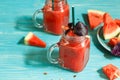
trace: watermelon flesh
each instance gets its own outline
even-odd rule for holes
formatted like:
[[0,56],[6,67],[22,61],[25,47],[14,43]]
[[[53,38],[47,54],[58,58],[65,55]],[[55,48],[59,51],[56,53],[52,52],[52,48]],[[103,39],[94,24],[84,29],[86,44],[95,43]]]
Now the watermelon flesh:
[[113,80],[120,77],[120,70],[117,68],[119,67],[117,67],[112,64],[109,64],[107,65],[102,68],[103,72],[109,79],[109,80]]
[[112,18],[108,13],[105,13],[103,19],[104,24],[103,29],[103,33],[104,39],[109,39],[113,38],[119,34],[120,32],[120,28]]
[[31,32],[30,31],[24,39],[24,43],[27,45],[36,46],[45,48],[46,47],[46,43],[39,38],[34,34]]
[[115,21],[117,25],[119,25],[120,28],[120,19],[116,19],[113,21]]
[[120,43],[120,37],[113,37],[115,38],[111,38],[108,43],[110,45],[114,47],[116,44]]
[[113,22],[113,20],[109,13],[105,13],[103,16],[103,22],[106,24],[110,24],[108,23]]
[[96,28],[98,26],[103,22],[103,16],[105,12],[97,10],[88,10],[88,18],[90,27],[92,30]]

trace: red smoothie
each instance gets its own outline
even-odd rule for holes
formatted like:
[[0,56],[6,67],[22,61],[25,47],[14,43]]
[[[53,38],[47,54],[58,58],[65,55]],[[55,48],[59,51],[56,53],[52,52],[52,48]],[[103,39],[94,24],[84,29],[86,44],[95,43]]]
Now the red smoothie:
[[75,72],[79,72],[83,70],[87,63],[89,58],[90,42],[90,38],[85,36],[80,37],[80,36],[69,35],[68,37],[68,35],[66,36],[61,38],[59,45],[60,45],[59,48],[59,58],[60,62],[59,60],[61,66],[65,68],[69,69]]
[[44,18],[43,22],[44,20],[44,27],[46,31],[54,34],[58,35],[62,34],[63,30],[62,32],[62,28],[63,24],[64,26],[68,26],[67,25],[69,21],[69,5],[68,4],[64,4],[64,2],[61,2],[61,6],[60,4],[59,6],[57,1],[59,0],[55,0],[53,8],[51,6],[53,5],[49,5],[49,4],[44,6],[43,11],[44,15],[43,13]]

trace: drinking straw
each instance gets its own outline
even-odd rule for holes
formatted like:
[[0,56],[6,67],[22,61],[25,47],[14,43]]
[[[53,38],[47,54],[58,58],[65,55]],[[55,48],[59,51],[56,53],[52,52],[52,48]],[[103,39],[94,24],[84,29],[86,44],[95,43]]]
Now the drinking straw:
[[66,0],[66,4],[68,4],[67,0]]
[[52,0],[52,10],[54,10],[54,0]]
[[73,27],[75,24],[75,19],[74,10],[74,6],[72,6],[72,19]]

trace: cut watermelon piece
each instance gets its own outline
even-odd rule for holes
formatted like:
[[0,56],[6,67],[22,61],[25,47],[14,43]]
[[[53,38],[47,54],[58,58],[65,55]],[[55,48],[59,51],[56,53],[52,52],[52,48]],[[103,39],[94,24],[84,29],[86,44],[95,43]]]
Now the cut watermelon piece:
[[88,10],[88,14],[89,24],[91,29],[94,29],[103,22],[103,16],[105,13],[105,12],[97,10]]
[[114,80],[116,78],[120,77],[120,70],[118,69],[119,68],[111,64],[109,64],[107,65],[102,68],[103,72],[110,80]]
[[105,39],[109,39],[113,38],[118,35],[120,31],[120,27],[119,27],[108,13],[105,13],[103,19],[104,23],[103,30],[103,35]]
[[115,20],[116,24],[118,24],[120,28],[120,19],[115,19],[114,22]]
[[34,34],[31,32],[30,31],[24,39],[24,43],[27,45],[36,46],[45,48],[46,47],[46,43],[39,38]]
[[116,44],[120,43],[120,37],[113,37],[115,38],[111,38],[108,43],[110,45],[114,47]]
[[74,33],[71,29],[67,34],[67,35],[72,36],[76,36],[76,34],[74,34]]

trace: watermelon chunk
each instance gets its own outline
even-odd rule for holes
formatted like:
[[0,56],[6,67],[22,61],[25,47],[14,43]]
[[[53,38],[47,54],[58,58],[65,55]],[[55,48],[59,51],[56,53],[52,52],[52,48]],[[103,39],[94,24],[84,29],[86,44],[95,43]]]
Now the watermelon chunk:
[[120,28],[112,18],[108,13],[105,13],[103,19],[104,24],[103,29],[103,35],[105,39],[109,39],[113,38],[119,34],[120,30]]
[[97,10],[88,10],[88,16],[89,24],[91,29],[94,29],[103,22],[103,16],[105,13],[105,12]]
[[45,48],[46,47],[46,43],[39,38],[34,34],[31,32],[30,31],[24,39],[24,43],[27,45],[36,46]]
[[116,44],[120,43],[120,37],[113,37],[115,38],[111,38],[108,43],[110,45],[114,47]]
[[120,70],[117,68],[119,67],[117,67],[112,64],[109,64],[107,65],[102,68],[103,72],[110,80],[114,80],[116,78],[120,77]]

